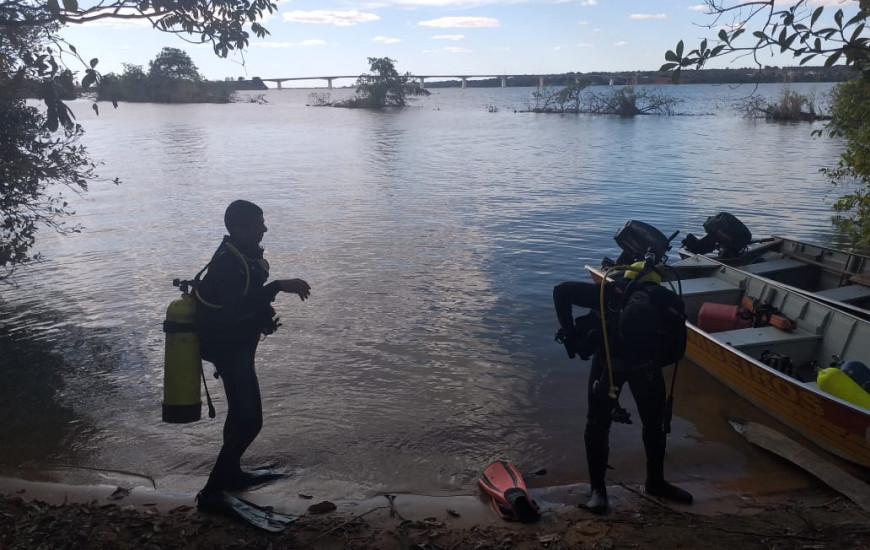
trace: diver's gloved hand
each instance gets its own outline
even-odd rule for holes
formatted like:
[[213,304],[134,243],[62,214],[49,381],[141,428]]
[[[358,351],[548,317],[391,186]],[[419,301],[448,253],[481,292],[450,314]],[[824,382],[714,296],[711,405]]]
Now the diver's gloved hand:
[[565,346],[566,352],[569,358],[573,358],[577,356],[584,360],[589,359],[595,351],[594,344],[582,330],[576,327],[567,330],[561,329],[556,333],[555,340]]
[[573,359],[577,355],[572,344],[572,338],[570,332],[565,330],[564,328],[560,328],[556,333],[554,338],[557,343],[564,345],[567,354],[569,358]]

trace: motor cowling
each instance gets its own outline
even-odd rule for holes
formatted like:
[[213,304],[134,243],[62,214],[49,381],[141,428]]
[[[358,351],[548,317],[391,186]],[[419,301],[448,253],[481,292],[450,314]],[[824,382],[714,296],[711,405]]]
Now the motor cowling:
[[655,258],[654,263],[663,263],[665,254],[670,247],[670,240],[656,228],[646,223],[636,220],[629,220],[614,236],[615,241],[622,251],[616,263],[620,265],[629,265],[635,262],[645,260],[646,254],[650,252],[654,254]]
[[195,327],[196,302],[189,294],[183,293],[181,297],[171,302],[168,308],[163,326],[165,334],[164,381],[164,395],[162,409],[162,418],[164,422],[175,423],[187,423],[201,420],[201,384],[202,362],[199,343]]
[[716,249],[720,250],[718,255],[723,258],[731,258],[739,256],[751,242],[752,235],[748,228],[736,217],[727,212],[721,212],[713,216],[709,216],[704,223],[703,227],[707,234],[700,239],[691,234],[687,235],[682,244],[689,252],[696,254],[706,254]]

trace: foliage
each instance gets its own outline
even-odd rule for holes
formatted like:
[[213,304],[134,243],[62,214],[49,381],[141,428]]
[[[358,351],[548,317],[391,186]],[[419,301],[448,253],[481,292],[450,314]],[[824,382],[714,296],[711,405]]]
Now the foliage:
[[828,118],[817,113],[816,104],[812,97],[792,91],[789,86],[785,86],[777,103],[756,95],[752,95],[736,105],[745,118],[764,118],[768,120],[786,122],[811,121]]
[[[13,272],[15,267],[38,257],[30,254],[38,227],[47,226],[61,233],[76,232],[79,228],[66,226],[63,219],[72,213],[63,192],[79,193],[86,190],[88,181],[94,178],[94,165],[89,159],[85,148],[78,143],[82,133],[82,126],[72,123],[72,115],[58,99],[51,101],[48,108],[61,109],[54,120],[63,122],[61,127],[54,126],[44,112],[25,100],[21,84],[26,73],[16,61],[22,52],[31,51],[54,30],[52,26],[21,28],[0,25],[0,155],[4,159],[0,166],[0,280],[6,280]],[[60,83],[50,80],[46,82],[47,92],[57,97],[55,86],[60,87],[70,81],[59,74]]]
[[846,147],[835,168],[822,170],[832,182],[843,187],[850,186],[854,189],[838,198],[833,208],[837,214],[834,218],[834,223],[858,242],[870,243],[870,84],[857,80],[852,82],[838,85],[832,96],[832,120],[827,124],[825,132],[832,137],[842,139]]
[[[672,70],[674,80],[679,82],[681,69],[691,67],[702,68],[710,59],[731,54],[751,55],[759,67],[759,52],[789,53],[803,65],[815,59],[824,59],[825,68],[841,63],[859,75],[861,80],[840,84],[835,88],[830,121],[822,133],[843,140],[845,150],[841,155],[836,167],[822,170],[835,185],[850,186],[855,189],[841,196],[833,206],[835,212],[834,223],[858,242],[870,243],[870,134],[867,121],[870,114],[870,37],[865,23],[870,15],[870,0],[859,0],[855,14],[848,18],[842,7],[826,9],[825,5],[809,0],[798,0],[787,4],[773,0],[738,1],[704,0],[713,19],[710,29],[729,16],[734,17],[729,25],[718,32],[718,41],[711,47],[707,40],[702,40],[698,48],[687,52],[681,40],[674,50],[666,52],[662,70]],[[746,44],[738,41],[753,25],[754,42]],[[789,98],[794,108],[795,98]]]
[[362,74],[357,81],[356,97],[346,101],[336,104],[336,106],[379,110],[390,107],[401,108],[407,106],[407,95],[429,95],[428,91],[412,83],[413,75],[407,73],[400,75],[395,67],[395,60],[388,58],[378,58],[368,57],[371,74]]
[[203,79],[194,63],[184,51],[174,48],[163,48],[153,61],[149,61],[149,70],[147,75],[141,66],[124,64],[124,73],[120,76],[112,73],[102,76],[97,88],[97,100],[110,100],[115,104],[120,101],[141,102],[184,103],[207,102],[225,103],[233,100],[234,88],[229,82],[208,82]]
[[[272,0],[109,0],[79,5],[78,0],[1,0],[0,5],[0,149],[4,163],[0,169],[0,264],[5,270],[0,279],[6,278],[15,266],[39,257],[30,253],[39,224],[64,232],[78,230],[64,226],[63,218],[73,214],[59,189],[85,192],[88,181],[95,177],[94,166],[83,147],[77,143],[83,132],[64,100],[74,98],[77,78],[84,90],[100,82],[97,57],[85,61],[74,46],[59,37],[58,32],[64,26],[106,19],[146,19],[159,31],[188,36],[187,42],[210,43],[216,55],[226,57],[230,51],[246,47],[251,33],[261,38],[268,33],[258,21],[276,9]],[[24,101],[26,97],[36,97],[44,103],[44,108],[38,109]]]
[[201,82],[203,79],[194,63],[187,53],[180,49],[169,47],[164,47],[154,60],[149,62],[149,67],[148,78],[155,80],[161,79],[166,80],[182,80],[194,82]]
[[638,89],[632,86],[626,86],[619,88],[613,87],[604,92],[595,92],[586,88],[585,83],[575,83],[559,90],[541,89],[534,92],[535,105],[530,107],[530,111],[538,113],[581,113],[632,117],[643,114],[673,115],[673,106],[679,101],[662,93],[644,88]]
[[[712,29],[723,24],[714,45],[704,38],[697,48],[686,52],[683,40],[679,41],[675,49],[667,52],[661,70],[672,70],[674,81],[679,82],[681,69],[693,67],[700,68],[713,58],[729,55],[750,54],[758,67],[763,66],[758,57],[761,52],[782,53],[790,52],[803,65],[818,57],[825,59],[824,66],[829,67],[840,61],[870,79],[870,38],[866,34],[865,22],[870,14],[870,0],[861,0],[856,14],[847,20],[842,8],[835,10],[832,22],[825,17],[825,5],[812,7],[815,3],[808,0],[799,0],[788,5],[776,0],[733,1],[719,0],[704,0],[714,22],[706,26]],[[755,41],[744,45],[739,39],[746,39],[745,34],[754,22],[758,26],[751,34]]]

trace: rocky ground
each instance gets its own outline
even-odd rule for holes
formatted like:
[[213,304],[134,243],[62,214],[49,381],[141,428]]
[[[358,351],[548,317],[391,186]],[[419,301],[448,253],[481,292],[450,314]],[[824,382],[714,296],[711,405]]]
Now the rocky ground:
[[450,498],[427,510],[427,516],[392,504],[388,498],[374,499],[367,509],[321,506],[327,513],[304,512],[297,522],[280,534],[267,533],[228,518],[201,514],[188,504],[169,508],[149,502],[126,503],[125,499],[46,503],[24,489],[0,494],[0,550],[25,549],[199,549],[226,548],[346,550],[379,549],[451,550],[597,549],[634,548],[750,550],[755,549],[870,549],[870,514],[838,494],[821,487],[757,498],[743,498],[726,513],[697,513],[694,507],[673,508],[626,486],[615,510],[600,518],[575,505],[547,506],[541,521],[533,524],[508,523],[495,518],[491,510],[484,520],[461,507],[452,509]]

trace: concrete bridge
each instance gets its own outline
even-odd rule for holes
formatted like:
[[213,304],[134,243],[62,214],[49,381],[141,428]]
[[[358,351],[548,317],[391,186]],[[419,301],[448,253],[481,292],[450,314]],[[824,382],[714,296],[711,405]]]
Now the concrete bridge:
[[[466,88],[469,79],[490,79],[495,78],[500,79],[502,88],[506,87],[509,78],[526,77],[538,77],[538,88],[544,88],[546,78],[555,77],[565,78],[567,74],[550,74],[538,75],[520,74],[513,75],[503,74],[501,75],[413,75],[412,78],[417,80],[421,89],[425,89],[425,79],[461,79],[461,88]],[[339,75],[337,76],[288,77],[278,78],[260,78],[264,82],[273,82],[277,84],[277,88],[282,89],[283,82],[293,81],[326,80],[328,89],[333,89],[333,80],[344,79],[351,79],[356,80],[365,75]],[[579,82],[580,77],[578,74],[575,78],[575,82]],[[369,76],[373,79],[377,77]]]

